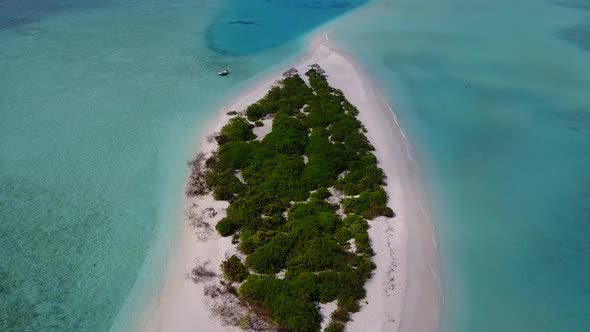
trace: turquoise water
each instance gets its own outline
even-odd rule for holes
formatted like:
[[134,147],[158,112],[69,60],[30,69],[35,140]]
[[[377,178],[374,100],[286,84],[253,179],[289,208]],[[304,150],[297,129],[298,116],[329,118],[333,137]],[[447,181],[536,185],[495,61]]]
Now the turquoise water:
[[265,0],[250,1],[238,0],[225,0],[226,4],[216,17],[207,31],[206,38],[208,46],[213,50],[225,54],[249,54],[258,52],[290,42],[310,31],[310,29],[318,26],[348,11],[368,2],[367,0]]
[[444,1],[376,1],[336,24],[334,39],[351,52],[376,79],[390,102],[395,105],[398,117],[413,144],[421,165],[438,235],[445,299],[442,318],[442,331],[590,331],[590,167],[590,1]]
[[[334,22],[332,38],[355,56],[380,85],[413,144],[420,163],[437,230],[445,296],[441,330],[452,332],[491,331],[590,331],[590,217],[590,2],[579,0],[533,1],[395,0],[351,1],[340,0],[172,1],[33,1],[0,0],[0,255],[0,331],[103,331],[119,327],[156,292],[168,249],[173,246],[178,226],[186,162],[193,152],[195,140],[217,108],[268,73],[298,58],[303,50],[302,35],[346,12],[350,13]],[[221,80],[213,73],[227,66],[233,74]]]
[[[361,2],[321,1],[317,7],[299,1],[296,9],[288,1],[224,2],[179,0],[175,1],[24,1],[0,0],[0,212],[0,331],[104,331],[121,326],[156,294],[168,251],[174,244],[180,220],[186,163],[194,152],[196,140],[217,109],[272,70],[278,69],[302,54],[304,48],[299,37],[320,23],[331,19]],[[262,10],[260,18],[231,12],[231,20],[257,20],[260,32],[256,32],[259,43],[248,50],[250,26],[226,22],[230,8],[246,8],[250,2]],[[269,13],[289,15],[294,20],[308,14],[314,20],[289,29],[288,38],[277,40],[278,35],[264,35],[279,28]],[[224,29],[243,35],[226,44]],[[214,74],[222,68],[230,68],[232,75],[221,79]],[[211,45],[220,45],[225,49],[213,49]]]

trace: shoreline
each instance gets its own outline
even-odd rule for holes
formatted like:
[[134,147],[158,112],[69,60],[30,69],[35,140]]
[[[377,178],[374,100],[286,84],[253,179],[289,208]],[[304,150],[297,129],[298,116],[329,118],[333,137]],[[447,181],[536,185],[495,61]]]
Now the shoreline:
[[[323,35],[312,39],[304,56],[295,66],[302,74],[310,63],[319,63],[327,72],[327,79],[333,87],[341,89],[349,101],[360,110],[358,117],[368,131],[366,135],[376,149],[375,154],[387,177],[385,188],[389,196],[389,201],[397,215],[391,222],[383,222],[380,217],[372,221],[369,233],[376,254],[374,258],[377,268],[366,285],[367,295],[366,301],[362,301],[361,311],[352,315],[352,320],[347,326],[347,331],[437,331],[441,296],[436,274],[438,267],[432,223],[423,210],[417,184],[415,163],[409,153],[409,145],[391,110],[367,75],[344,53],[331,46]],[[215,223],[223,217],[228,203],[214,200],[208,195],[201,197],[186,197],[183,206],[185,219],[181,227],[178,246],[172,253],[162,288],[156,299],[155,308],[146,319],[143,325],[143,331],[184,331],[201,330],[224,331],[241,331],[236,327],[224,326],[210,315],[210,307],[214,304],[203,294],[206,284],[194,282],[186,277],[198,259],[200,264],[209,261],[208,267],[219,274],[219,265],[226,256],[236,253],[230,238],[221,238],[214,229]],[[261,99],[277,80],[282,78],[280,73],[273,73],[270,77],[257,84],[219,110],[215,117],[205,128],[206,135],[200,139],[197,152],[209,152],[216,149],[216,142],[207,139],[211,134],[218,131],[233,116],[225,114],[230,111],[241,112],[249,105]],[[435,307],[432,314],[417,311],[429,306]],[[193,228],[189,223],[198,219],[203,223]]]
[[[367,284],[368,300],[370,300],[370,291],[374,291],[374,298],[384,300],[384,302],[353,315],[353,321],[348,326],[350,331],[365,331],[366,326],[356,324],[357,315],[366,314],[362,318],[370,322],[375,318],[374,313],[386,306],[400,310],[397,323],[389,325],[385,322],[374,331],[400,331],[407,332],[439,330],[440,316],[443,295],[438,274],[440,270],[435,230],[432,218],[424,207],[425,200],[419,177],[419,168],[412,154],[411,144],[398,122],[394,109],[387,102],[373,81],[347,53],[329,44],[335,53],[344,58],[349,70],[344,72],[354,72],[352,81],[356,81],[362,92],[349,91],[343,86],[341,88],[349,100],[359,108],[359,119],[367,128],[366,136],[376,148],[375,154],[387,177],[385,187],[396,215],[393,225],[398,225],[398,229],[388,229],[387,243],[393,257],[388,257],[392,265],[401,270],[401,279],[394,280],[394,285],[400,292],[391,292],[385,297],[380,296],[383,290],[377,276],[383,268],[377,258],[377,269],[374,276]],[[382,234],[374,226],[368,230],[372,241],[382,239]],[[366,109],[359,105],[363,97],[369,104]],[[383,317],[395,318],[387,310],[383,310]],[[327,77],[331,85],[338,88],[338,80],[332,81]],[[406,258],[405,269],[401,259]],[[424,308],[433,308],[430,313]],[[388,278],[382,280],[388,285]],[[382,253],[376,249],[377,254]]]

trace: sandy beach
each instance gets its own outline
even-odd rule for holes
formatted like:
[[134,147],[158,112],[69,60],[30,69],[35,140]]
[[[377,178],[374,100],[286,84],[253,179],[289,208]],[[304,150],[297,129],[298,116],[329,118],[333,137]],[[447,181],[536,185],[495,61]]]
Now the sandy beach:
[[[376,149],[375,153],[387,177],[386,190],[389,196],[389,204],[397,214],[394,219],[386,220],[380,217],[370,222],[369,234],[376,254],[374,258],[377,268],[367,284],[367,299],[361,302],[361,311],[352,316],[352,321],[347,326],[347,331],[437,331],[441,299],[440,284],[437,278],[438,268],[435,237],[431,220],[423,207],[418,184],[416,164],[411,156],[411,148],[396,120],[391,108],[383,99],[374,85],[363,71],[343,53],[330,46],[326,37],[314,39],[310,46],[310,50],[301,61],[294,66],[301,73],[305,73],[308,64],[318,63],[326,70],[329,83],[334,87],[342,90],[349,101],[359,109],[359,118],[368,130],[367,136]],[[239,331],[236,327],[225,326],[211,315],[211,307],[217,304],[203,294],[209,282],[196,283],[187,276],[196,263],[205,264],[218,274],[221,261],[230,256],[237,253],[229,238],[221,238],[214,229],[215,223],[223,217],[228,203],[213,200],[210,196],[187,198],[184,207],[186,216],[177,250],[173,254],[165,280],[153,312],[149,313],[143,330],[150,331]],[[216,141],[209,138],[211,134],[218,131],[232,116],[226,114],[230,111],[241,112],[249,105],[262,98],[266,93],[281,77],[280,73],[275,73],[262,83],[249,90],[222,109],[201,138],[197,152],[209,153],[216,149]],[[256,128],[259,137],[270,129],[271,121],[266,121],[264,127]]]

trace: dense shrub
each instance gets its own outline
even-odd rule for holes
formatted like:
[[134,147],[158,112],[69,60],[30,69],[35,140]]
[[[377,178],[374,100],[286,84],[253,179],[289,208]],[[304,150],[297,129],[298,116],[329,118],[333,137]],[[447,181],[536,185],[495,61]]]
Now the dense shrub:
[[343,224],[351,231],[353,236],[359,232],[362,231],[366,231],[369,227],[369,225],[367,221],[358,215],[349,215],[343,219]]
[[328,187],[332,185],[337,178],[339,173],[346,168],[346,157],[343,150],[336,145],[329,142],[329,135],[327,130],[322,128],[315,128],[309,137],[309,142],[305,150],[305,154],[309,157],[303,173],[302,178],[309,189],[314,189],[320,187]]
[[289,292],[290,296],[306,301],[313,301],[317,299],[317,292],[316,277],[313,273],[309,272],[303,272],[292,278],[288,280]]
[[342,253],[340,248],[334,240],[327,236],[320,237],[317,237],[307,241],[302,248],[289,257],[286,263],[287,268],[296,271],[318,271],[327,270],[333,268],[336,261]]
[[310,302],[308,302],[282,294],[277,294],[279,295],[271,297],[266,304],[270,310],[272,318],[281,326],[291,331],[300,331],[304,332],[309,331],[317,331],[319,330],[321,318],[314,304]]
[[312,198],[322,200],[327,198],[331,196],[332,195],[329,190],[324,187],[319,187],[311,196]]
[[304,123],[300,120],[292,117],[285,113],[281,112],[274,117],[272,125],[272,130],[277,131],[294,130],[305,136],[307,135],[307,129]]
[[226,209],[227,214],[226,218],[231,219],[235,223],[240,226],[247,228],[256,228],[261,219],[260,212],[260,207],[255,204],[251,200],[241,197],[231,203],[227,210]]
[[381,214],[386,217],[390,218],[395,217],[395,213],[392,208],[385,206],[387,207],[384,207]]
[[351,198],[343,200],[343,204],[344,212],[349,213],[354,213],[368,219],[371,219],[378,216],[391,214],[390,209],[387,209],[386,202],[387,204],[387,195],[384,190],[381,189],[376,191],[369,191],[361,193],[358,198]]
[[357,195],[364,191],[371,190],[376,190],[380,188],[380,186],[384,184],[384,179],[385,177],[383,171],[376,164],[376,159],[373,154],[368,153],[358,160],[351,162],[350,165],[349,170],[343,178],[337,180],[334,186],[337,189],[342,191],[348,195]]
[[375,263],[374,263],[370,257],[362,256],[364,257],[357,256],[355,257],[358,257],[358,263],[354,264],[355,266],[356,264],[356,273],[363,279],[369,279],[372,274],[372,272],[376,267]]
[[342,228],[338,228],[335,234],[336,239],[342,246],[352,238],[352,235],[350,231],[347,227],[340,227]]
[[291,115],[296,113],[302,108],[306,101],[314,96],[311,90],[299,76],[285,78],[282,82],[282,86],[276,86],[270,89],[266,96],[258,102],[247,107],[246,114],[250,121],[255,121],[269,114],[274,114],[278,112],[283,112]]
[[246,258],[246,265],[258,273],[271,274],[276,274],[285,268],[287,258],[293,243],[293,238],[287,234],[278,234],[268,243],[258,248]]
[[370,245],[368,233],[365,231],[361,231],[356,233],[354,237],[356,246],[357,252],[364,253],[370,255],[372,255],[372,251]]
[[259,276],[250,276],[243,285],[239,288],[239,295],[244,301],[264,306],[274,321],[284,328],[293,331],[318,331],[320,326],[320,317],[315,306],[312,302],[306,301],[289,295],[290,286],[286,282],[273,277]]
[[264,181],[259,184],[256,189],[257,193],[263,192],[276,194],[284,199],[283,202],[305,200],[309,195],[309,193],[301,182],[301,174],[303,173],[305,165],[300,157],[288,157],[284,155],[279,155],[272,163],[265,165],[260,170],[264,172]]
[[238,291],[239,296],[245,300],[258,304],[262,304],[265,302],[266,298],[282,292],[285,287],[281,280],[270,276],[266,276],[250,275]]
[[249,276],[249,272],[245,265],[243,264],[237,256],[233,255],[228,259],[221,263],[221,268],[223,272],[224,277],[228,280],[234,282],[241,282],[245,280]]
[[[366,280],[364,277],[358,274],[356,270],[351,268],[348,268],[343,271],[339,273],[339,280],[340,286],[338,298],[339,302],[342,300],[346,301],[350,298],[360,299],[365,298],[366,292],[363,286]],[[359,310],[356,306],[357,310],[349,310],[355,312]],[[351,309],[353,305],[349,305]]]
[[276,231],[272,230],[266,230],[262,229],[255,231],[253,230],[245,229],[240,232],[241,240],[238,249],[245,254],[250,254],[254,252],[258,248],[267,243],[276,235]]
[[[229,200],[227,214],[215,227],[222,236],[233,235],[232,241],[246,257],[243,263],[234,255],[221,264],[226,280],[233,282],[244,282],[238,291],[241,301],[260,314],[271,318],[281,330],[298,331],[319,331],[320,317],[314,302],[338,301],[338,307],[326,331],[342,331],[351,313],[359,309],[358,301],[365,296],[364,285],[374,269],[367,220],[379,215],[391,216],[394,212],[386,206],[387,196],[382,187],[385,178],[372,152],[373,148],[363,133],[363,125],[355,118],[359,111],[346,100],[342,92],[329,86],[325,78],[308,71],[311,88],[298,76],[289,77],[270,90],[264,98],[246,109],[246,115],[253,124],[240,117],[230,120],[217,137],[219,146],[215,154],[205,162],[204,181],[216,199]],[[331,195],[330,186],[350,195],[360,196],[343,200],[345,214],[351,214],[343,219],[335,213],[338,206],[325,201]],[[252,128],[262,125],[262,117],[273,118],[272,129],[261,141],[256,140]],[[355,240],[356,252],[350,252],[350,239]],[[285,271],[284,279],[278,279],[273,275]],[[304,153],[308,162],[302,161]],[[244,181],[237,177],[239,171]]]
[[341,332],[345,331],[345,324],[339,321],[335,320],[332,320],[324,330],[324,332]]
[[346,101],[343,101],[342,105],[347,114],[348,115],[357,116],[358,114],[358,109],[349,102],[345,100]]
[[229,200],[233,199],[235,195],[242,193],[245,189],[245,185],[232,173],[227,171],[228,172],[219,173],[221,176],[218,177],[215,183],[214,189],[213,196],[216,200]]
[[375,150],[366,137],[361,133],[357,131],[353,131],[348,134],[345,138],[343,143],[349,153],[352,152],[365,153],[369,151],[373,151]]
[[217,223],[215,227],[221,236],[229,236],[239,229],[239,224],[236,223],[232,220],[227,217],[222,219]]
[[310,84],[313,89],[314,90],[319,94],[327,94],[333,91],[334,91],[334,89],[330,87],[327,81],[322,76],[317,74],[314,69],[311,69],[306,72],[306,76],[310,77],[309,78]]
[[342,142],[353,132],[357,132],[361,126],[361,124],[355,117],[348,115],[341,117],[339,121],[335,122],[330,128],[330,132],[332,141],[337,142]]
[[231,243],[235,245],[240,243],[240,239],[239,241],[240,235],[237,233],[232,236],[232,240]]
[[246,108],[246,113],[248,120],[252,121],[256,121],[263,117],[272,111],[272,109],[266,108],[260,103],[256,103],[251,105]]
[[330,302],[336,299],[340,290],[339,277],[338,273],[335,271],[326,271],[328,272],[319,273],[317,277],[317,283],[318,301],[325,303]]
[[334,207],[324,200],[312,198],[308,202],[295,204],[289,209],[288,216],[289,220],[297,220],[312,216],[317,215],[323,212],[334,212]]
[[285,129],[287,130],[274,131],[274,130],[269,133],[263,138],[262,143],[264,146],[279,153],[291,156],[299,156],[303,154],[307,139],[307,135],[303,132],[296,129]]
[[350,320],[350,312],[339,306],[338,306],[336,310],[331,314],[332,321],[341,322],[346,322]]
[[247,166],[251,158],[250,153],[255,145],[241,141],[232,141],[224,144],[219,147],[219,160],[223,165],[223,167],[234,169],[239,169],[243,168]]
[[223,144],[230,141],[247,141],[255,138],[249,123],[245,119],[240,117],[236,117],[229,120],[228,124],[221,128],[221,133],[215,138],[219,144]]

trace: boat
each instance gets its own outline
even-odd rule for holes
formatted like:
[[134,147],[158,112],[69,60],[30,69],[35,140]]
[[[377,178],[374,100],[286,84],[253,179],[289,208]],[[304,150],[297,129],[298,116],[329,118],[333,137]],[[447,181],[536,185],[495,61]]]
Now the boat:
[[225,76],[229,74],[229,70],[226,69],[217,73],[220,76]]

